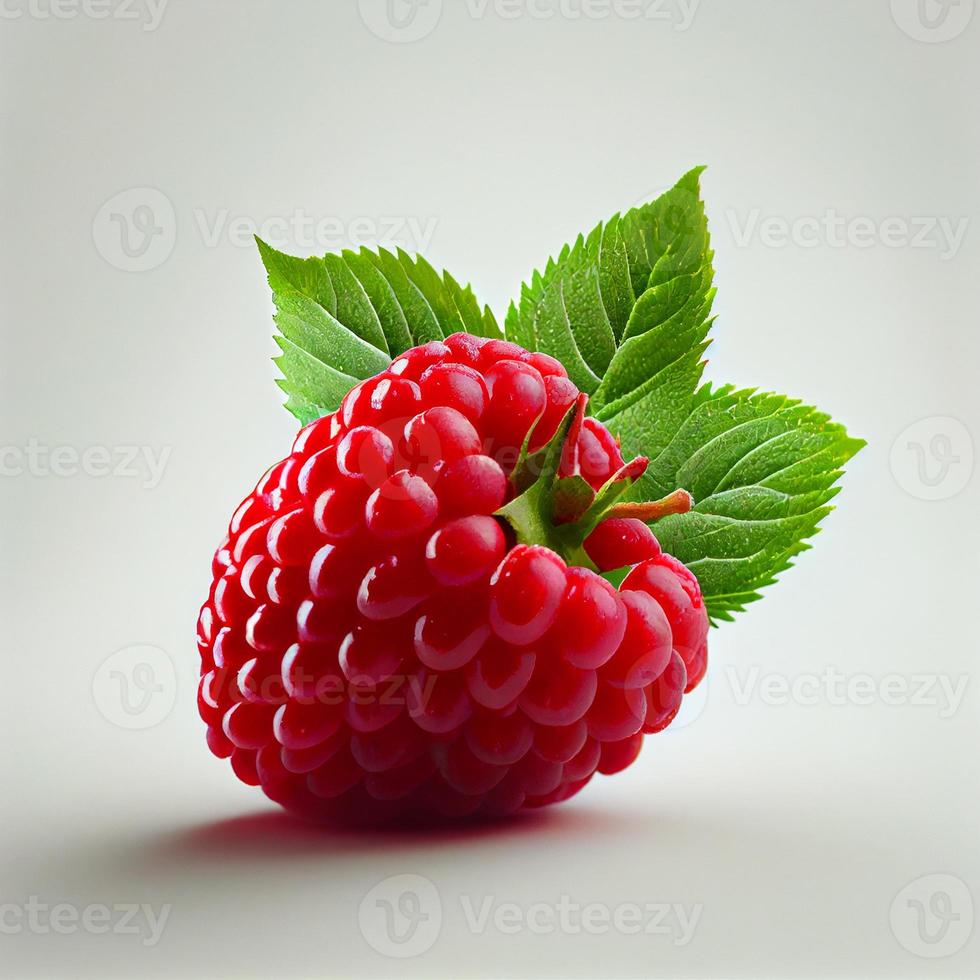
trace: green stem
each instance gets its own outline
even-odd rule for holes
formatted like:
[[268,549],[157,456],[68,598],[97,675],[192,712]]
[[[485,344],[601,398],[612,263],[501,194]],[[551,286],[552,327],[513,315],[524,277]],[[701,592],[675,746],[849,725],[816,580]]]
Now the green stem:
[[623,465],[597,492],[579,475],[560,476],[563,464],[577,441],[584,417],[587,397],[583,394],[569,410],[553,439],[535,455],[529,457],[526,444],[512,478],[518,494],[496,513],[512,527],[518,543],[542,545],[556,552],[569,564],[596,570],[584,547],[585,541],[598,524],[610,518],[634,518],[651,523],[669,515],[686,513],[693,505],[691,494],[679,488],[656,502],[619,502],[621,498],[645,472],[648,460],[642,456]]

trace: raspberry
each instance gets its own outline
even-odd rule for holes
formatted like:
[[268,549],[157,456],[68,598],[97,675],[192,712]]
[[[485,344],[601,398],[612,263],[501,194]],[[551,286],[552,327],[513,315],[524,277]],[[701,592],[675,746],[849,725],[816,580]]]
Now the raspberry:
[[[615,504],[617,494],[642,472],[644,460],[625,465],[613,434],[584,414],[585,401],[558,361],[505,342],[458,334],[402,353],[382,374],[356,385],[333,413],[303,428],[288,457],[269,470],[235,512],[213,562],[214,581],[197,623],[202,670],[198,704],[212,753],[229,761],[236,775],[291,811],[315,819],[362,822],[507,813],[569,799],[599,773],[615,774],[635,761],[645,736],[665,728],[706,667],[707,614],[695,576],[663,551],[646,522],[690,505],[682,491],[652,505]],[[599,573],[626,570],[619,590]]]
[[490,625],[500,638],[513,645],[524,646],[539,640],[554,622],[566,588],[566,566],[560,557],[543,546],[517,545],[496,570],[490,580]]
[[585,541],[586,552],[600,570],[607,571],[628,565],[637,564],[646,559],[660,555],[660,547],[653,533],[648,526],[641,521],[634,518],[609,518],[598,525]]
[[429,573],[443,586],[466,585],[487,577],[503,557],[506,549],[505,537],[499,522],[492,517],[475,515],[448,522],[427,541],[426,555]]
[[689,691],[701,680],[706,669],[706,641],[709,623],[697,578],[682,564],[671,556],[662,553],[637,565],[625,579],[622,586],[624,590],[634,589],[652,596],[666,613],[672,632],[674,650],[683,660],[687,675],[685,691]]

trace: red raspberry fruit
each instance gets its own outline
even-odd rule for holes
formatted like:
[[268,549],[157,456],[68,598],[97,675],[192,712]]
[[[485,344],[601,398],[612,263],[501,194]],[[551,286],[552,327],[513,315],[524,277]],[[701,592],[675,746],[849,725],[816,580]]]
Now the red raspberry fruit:
[[[615,504],[615,498],[643,471],[644,459],[625,466],[615,439],[598,421],[584,417],[584,401],[558,361],[506,343],[460,334],[410,350],[347,394],[337,411],[303,428],[287,458],[271,468],[236,511],[213,563],[214,582],[198,621],[201,674],[199,705],[213,754],[230,760],[236,775],[290,810],[315,819],[373,822],[414,817],[498,815],[568,799],[597,773],[616,773],[635,760],[645,735],[664,729],[705,670],[708,617],[695,576],[663,552],[646,522],[691,505],[682,490],[653,505]],[[631,567],[618,591],[601,573]]]

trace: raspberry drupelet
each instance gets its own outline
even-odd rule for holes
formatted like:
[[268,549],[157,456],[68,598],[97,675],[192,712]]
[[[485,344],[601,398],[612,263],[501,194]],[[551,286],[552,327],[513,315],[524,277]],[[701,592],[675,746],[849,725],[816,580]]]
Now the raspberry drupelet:
[[[647,522],[691,505],[682,490],[654,505],[603,503],[609,487],[625,487],[643,471],[644,460],[625,465],[615,438],[598,421],[584,416],[585,401],[558,361],[507,342],[460,334],[408,350],[379,375],[355,386],[334,412],[302,428],[288,456],[269,470],[235,512],[213,562],[213,584],[198,621],[201,674],[199,705],[212,753],[229,760],[237,776],[289,810],[314,819],[360,822],[507,813],[566,800],[596,775],[620,772],[638,756],[644,736],[665,729],[706,669],[708,618],[697,580],[685,566],[662,551]],[[600,573],[626,569],[619,590]]]

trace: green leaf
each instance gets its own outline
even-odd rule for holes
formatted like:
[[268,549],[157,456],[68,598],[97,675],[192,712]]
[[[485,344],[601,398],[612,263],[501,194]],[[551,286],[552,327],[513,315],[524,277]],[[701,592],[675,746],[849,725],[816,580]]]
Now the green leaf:
[[559,358],[579,387],[591,395],[589,411],[620,438],[625,459],[639,454],[652,459],[647,472],[626,494],[631,500],[655,500],[683,487],[694,494],[695,510],[659,520],[654,528],[665,549],[690,566],[699,577],[713,622],[728,618],[755,598],[804,548],[830,507],[844,463],[863,445],[818,411],[785,397],[701,385],[714,296],[712,254],[696,167],[657,200],[617,216],[566,246],[522,287],[520,302],[509,307],[506,325],[509,339]]
[[691,512],[658,520],[655,531],[664,549],[685,563],[698,577],[713,622],[730,619],[792,563],[791,558],[810,547],[805,541],[817,532],[819,522],[828,513],[845,463],[866,443],[848,436],[843,426],[830,421],[827,415],[786,396],[705,385],[695,395],[690,414],[629,494],[637,499],[653,499],[681,486],[693,493],[696,504]]
[[[658,199],[615,216],[563,248],[522,286],[520,300],[509,307],[505,323],[508,340],[559,358],[578,387],[590,396],[589,410],[620,439],[625,457],[650,457],[647,473],[627,488],[616,483],[609,491],[633,501],[653,501],[685,488],[695,497],[694,510],[657,520],[654,529],[665,549],[687,564],[699,577],[713,623],[728,619],[760,595],[808,544],[837,492],[843,466],[863,445],[820,411],[783,396],[702,384],[714,296],[712,251],[700,191],[701,168],[694,168]],[[334,410],[352,385],[379,372],[407,348],[460,331],[497,339],[503,335],[492,313],[452,276],[407,253],[365,249],[306,260],[289,256],[258,242],[274,295],[281,380],[288,408],[303,424]],[[555,507],[576,515],[593,491],[566,478],[555,501],[518,470],[513,479],[522,492],[503,514],[530,539],[545,535],[559,550],[573,546],[569,530],[554,526]]]
[[702,377],[714,296],[712,256],[699,183],[701,168],[696,168],[654,201],[612,219],[565,248],[523,287],[520,306],[512,304],[507,319],[508,337],[553,355],[563,362],[573,382],[591,394],[590,411],[620,437],[628,453],[657,456],[689,414]]
[[[545,352],[561,360],[573,381],[592,396],[592,412],[600,412],[613,401],[619,403],[609,417],[644,395],[641,386],[652,387],[655,376],[688,352],[702,353],[710,322],[713,269],[709,235],[698,183],[702,168],[695,168],[656,200],[615,217],[566,246],[523,286],[519,304],[512,303],[505,322],[508,338],[527,347]],[[670,341],[671,362],[665,361],[661,348],[666,338]],[[689,378],[692,395],[700,377],[699,371]]]
[[423,258],[380,250],[363,249],[304,259],[289,256],[256,239],[266,268],[276,308],[277,343],[282,353],[275,360],[283,376],[278,383],[287,395],[286,408],[304,424],[337,409],[344,394],[357,383],[384,370],[392,359],[413,346],[463,331],[487,337],[503,336],[489,308],[481,309],[472,291],[445,272],[440,276]]
[[278,383],[288,396],[286,406],[304,425],[329,412],[328,404],[338,403],[345,393],[356,383],[357,379],[337,371],[284,336],[274,338],[282,353],[275,361],[285,376]]

